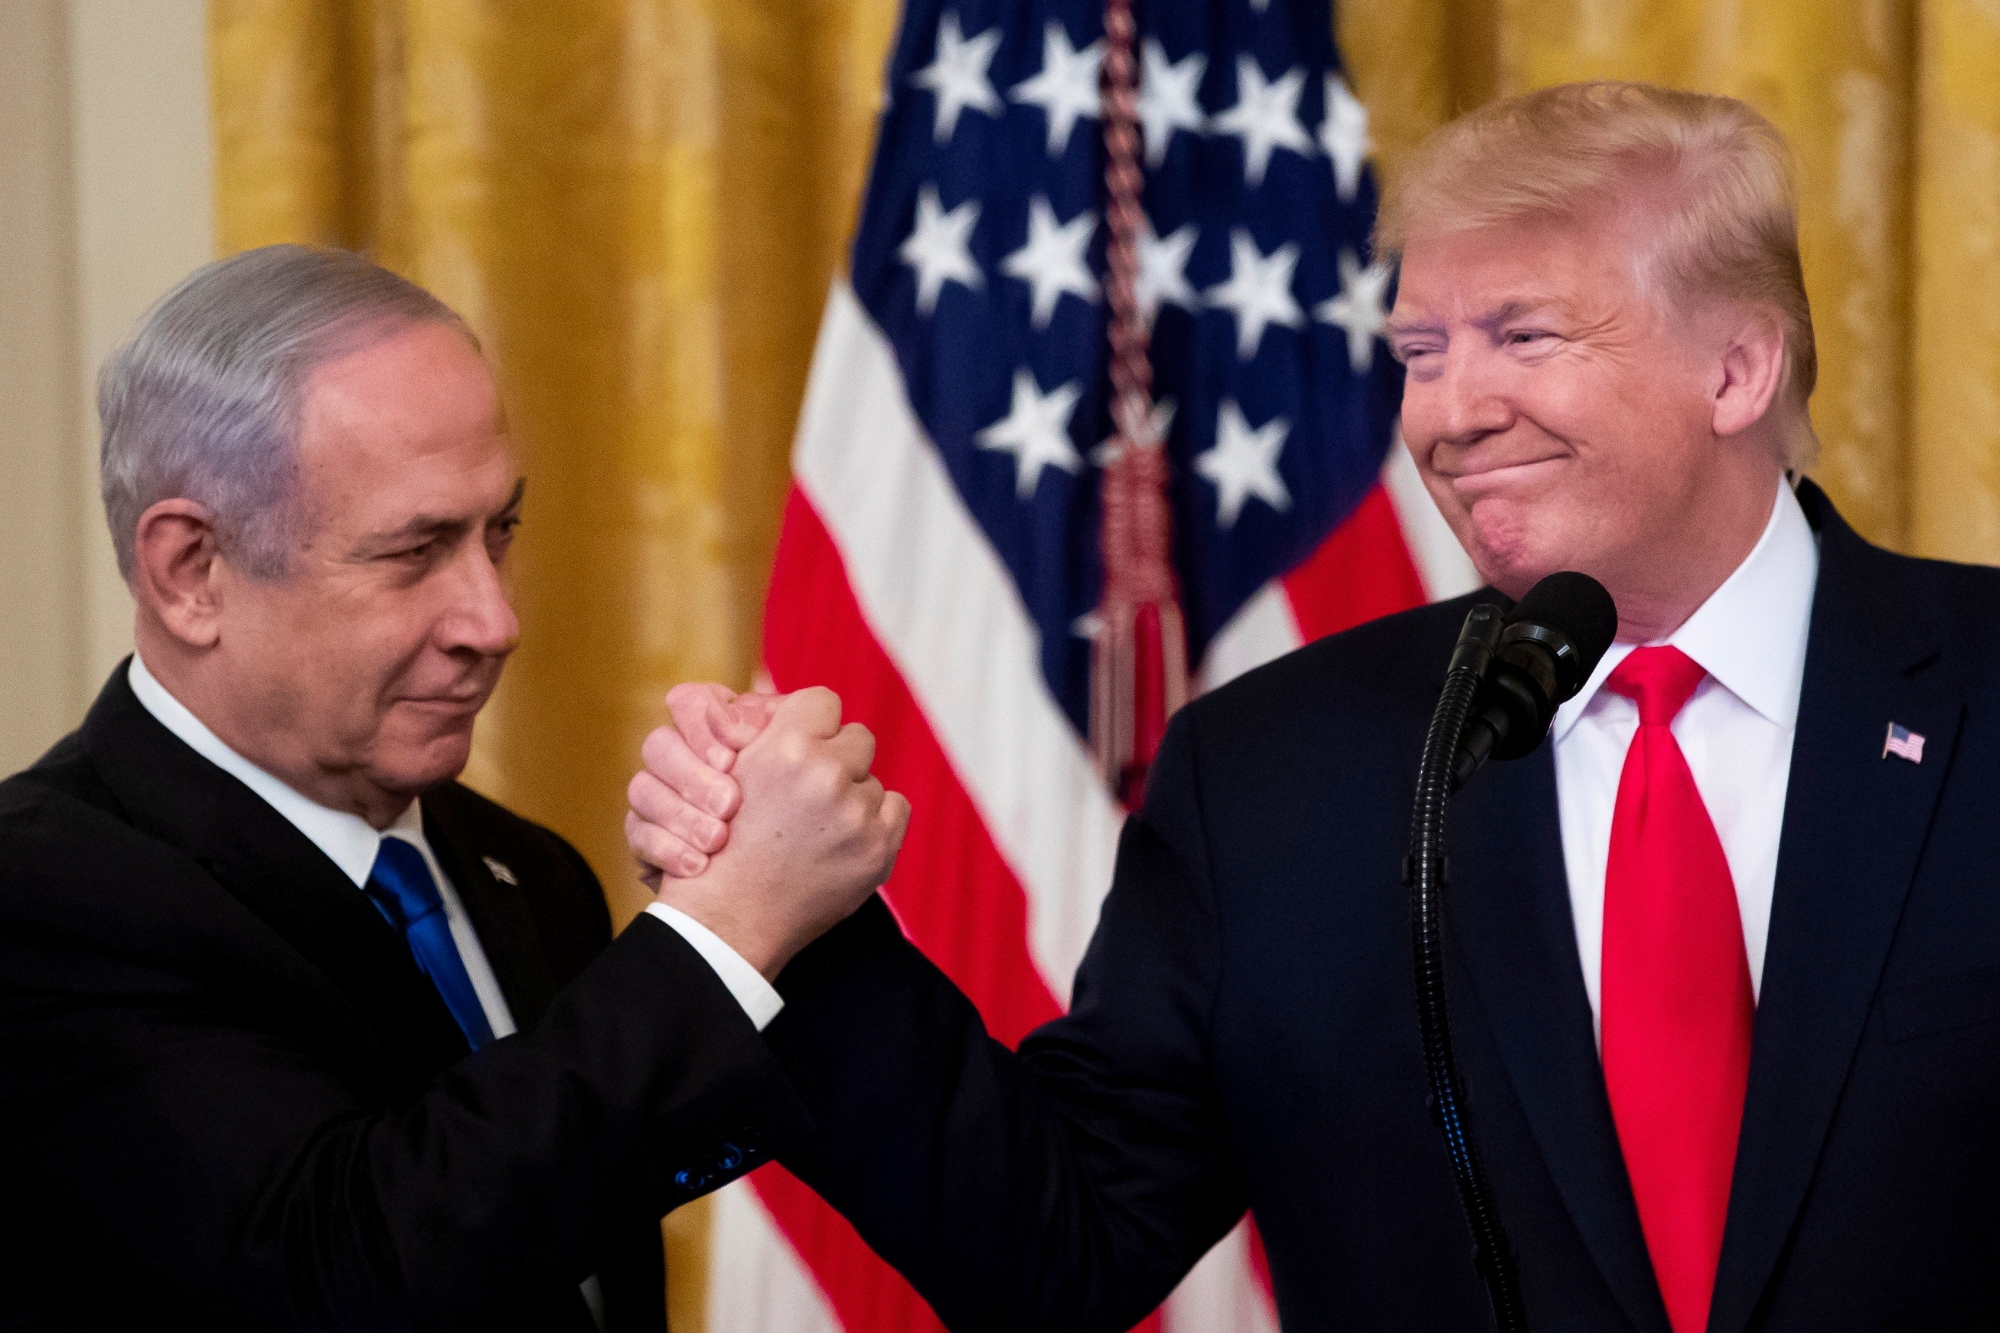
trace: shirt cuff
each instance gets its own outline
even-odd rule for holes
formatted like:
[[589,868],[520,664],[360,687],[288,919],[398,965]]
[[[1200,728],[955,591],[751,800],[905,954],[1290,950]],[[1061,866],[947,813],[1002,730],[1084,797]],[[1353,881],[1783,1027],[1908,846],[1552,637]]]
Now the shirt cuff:
[[656,901],[644,909],[676,930],[708,963],[760,1032],[778,1015],[784,1003],[778,992],[761,974],[718,936],[688,914]]

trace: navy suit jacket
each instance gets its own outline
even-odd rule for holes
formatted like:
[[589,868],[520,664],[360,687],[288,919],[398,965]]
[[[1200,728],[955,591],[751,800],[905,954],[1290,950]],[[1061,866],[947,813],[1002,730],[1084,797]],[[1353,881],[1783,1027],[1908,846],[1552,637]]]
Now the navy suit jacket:
[[[1311,645],[1188,706],[1172,722],[1142,811],[1126,825],[1114,884],[1074,989],[1073,1010],[1010,1052],[985,1036],[971,1007],[873,904],[801,955],[779,982],[788,1006],[766,1033],[819,1127],[786,1161],[854,1223],[956,1329],[1129,1329],[1249,1207],[1264,1234],[1281,1319],[1288,1330],[1484,1330],[1490,1323],[1442,1143],[1429,1113],[1414,1017],[1409,920],[1400,874],[1420,742],[1469,599],[1397,615]],[[1865,544],[1809,483],[1800,495],[1822,547],[1744,1118],[1710,1333],[1987,1329],[2000,1325],[2000,619],[2000,571],[1906,559]],[[1609,1113],[1570,915],[1550,749],[1487,768],[1449,811],[1448,981],[1474,1125],[1516,1250],[1534,1329],[1669,1333]],[[1920,764],[1881,754],[1891,720],[1927,738]]]
[[520,1030],[473,1053],[404,942],[337,866],[267,803],[179,740],[139,705],[121,666],[78,731],[0,793],[0,1329],[461,1329],[595,1332],[577,1284],[597,1273],[612,1330],[659,1331],[665,1322],[659,1217],[755,1165],[802,1126],[802,1114],[754,1027],[710,968],[672,928],[643,914],[615,942],[597,878],[562,838],[453,783],[424,796],[425,834],[472,920]]

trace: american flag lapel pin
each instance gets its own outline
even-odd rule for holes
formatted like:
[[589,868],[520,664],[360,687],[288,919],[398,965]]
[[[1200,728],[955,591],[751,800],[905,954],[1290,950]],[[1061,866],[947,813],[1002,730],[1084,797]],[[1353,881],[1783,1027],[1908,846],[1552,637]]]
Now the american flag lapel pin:
[[1891,721],[1888,727],[1881,758],[1886,758],[1892,754],[1914,763],[1921,763],[1925,737]]

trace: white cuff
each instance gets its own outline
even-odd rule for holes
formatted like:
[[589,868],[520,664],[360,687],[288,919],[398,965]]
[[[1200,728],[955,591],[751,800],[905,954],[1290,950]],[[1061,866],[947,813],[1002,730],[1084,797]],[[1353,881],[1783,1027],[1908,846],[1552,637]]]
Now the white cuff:
[[752,966],[718,936],[687,914],[656,900],[644,910],[674,928],[708,963],[760,1032],[774,1019],[783,1007],[783,1000],[773,986]]

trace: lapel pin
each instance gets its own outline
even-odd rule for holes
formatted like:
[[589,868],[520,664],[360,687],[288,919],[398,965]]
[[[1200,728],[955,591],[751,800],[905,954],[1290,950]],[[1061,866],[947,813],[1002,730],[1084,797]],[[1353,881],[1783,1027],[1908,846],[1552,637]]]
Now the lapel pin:
[[1881,758],[1887,758],[1891,753],[1913,763],[1921,763],[1925,737],[1891,721],[1888,727]]
[[[485,865],[496,880],[511,886],[518,887],[518,881],[511,869],[504,863],[489,855],[481,858]],[[1917,736],[1916,743],[1920,747],[1923,739]]]

